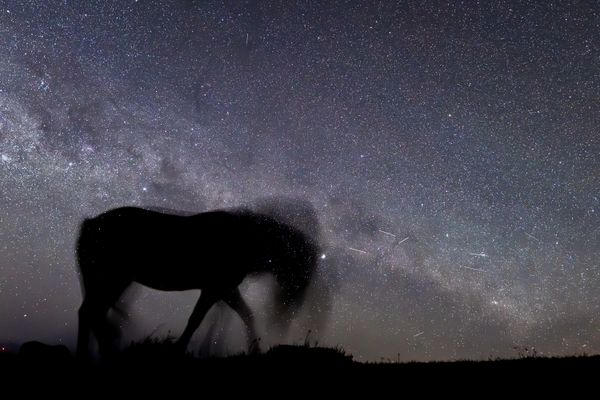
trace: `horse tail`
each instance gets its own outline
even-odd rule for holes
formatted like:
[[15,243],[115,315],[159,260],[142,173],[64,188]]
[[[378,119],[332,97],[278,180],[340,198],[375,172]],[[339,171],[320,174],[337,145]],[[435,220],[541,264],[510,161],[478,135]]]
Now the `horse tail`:
[[81,285],[82,294],[85,296],[86,289],[89,288],[90,282],[90,278],[89,276],[91,267],[94,261],[94,255],[92,254],[93,248],[93,240],[95,228],[94,219],[84,219],[80,226],[76,246],[76,254],[78,273]]
[[76,256],[82,293],[84,297],[87,292],[92,291],[102,291],[105,289],[100,286],[104,280],[101,276],[107,272],[102,270],[106,265],[106,259],[109,255],[105,247],[107,236],[105,221],[101,217],[97,217],[83,220],[80,226],[79,233],[76,244]]

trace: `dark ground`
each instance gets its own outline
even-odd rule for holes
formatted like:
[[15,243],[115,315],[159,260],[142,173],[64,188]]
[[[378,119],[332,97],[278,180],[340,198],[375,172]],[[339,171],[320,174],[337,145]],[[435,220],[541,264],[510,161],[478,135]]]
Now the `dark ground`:
[[75,361],[65,348],[32,343],[17,353],[0,353],[0,372],[6,386],[44,381],[70,388],[80,385],[93,391],[85,394],[118,389],[149,392],[164,390],[186,393],[208,388],[230,391],[260,390],[283,385],[292,393],[326,387],[347,390],[357,385],[363,387],[384,388],[401,393],[407,389],[438,392],[448,390],[471,391],[480,384],[489,389],[481,395],[519,388],[534,393],[560,387],[581,390],[596,387],[600,371],[600,356],[587,356],[558,358],[524,357],[508,360],[435,362],[423,363],[363,363],[355,361],[341,349],[306,346],[277,346],[261,354],[251,355],[242,354],[223,358],[200,358],[173,353],[171,342],[149,340],[134,344],[108,361],[83,363]]

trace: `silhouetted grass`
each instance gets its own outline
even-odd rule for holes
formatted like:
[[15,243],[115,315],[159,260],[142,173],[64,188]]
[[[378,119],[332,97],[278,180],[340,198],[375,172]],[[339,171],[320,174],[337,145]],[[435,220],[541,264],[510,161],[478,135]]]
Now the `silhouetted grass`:
[[[65,358],[60,351],[52,352],[40,346],[31,346],[26,356],[13,353],[0,353],[0,369],[25,376],[29,373],[57,373],[75,375],[84,381],[98,378],[124,382],[134,381],[138,384],[158,384],[163,381],[180,380],[189,386],[198,380],[233,375],[251,377],[270,376],[303,377],[315,380],[338,375],[349,377],[377,379],[387,376],[407,382],[424,377],[450,379],[471,379],[475,378],[525,380],[541,377],[548,380],[553,377],[580,376],[600,370],[600,356],[543,357],[531,352],[519,352],[518,358],[481,361],[415,362],[358,362],[341,347],[330,348],[322,347],[305,339],[304,344],[275,346],[260,354],[248,354],[242,353],[225,357],[197,358],[190,352],[183,353],[177,350],[173,337],[158,338],[148,337],[140,341],[134,342],[122,351],[101,362],[82,363],[72,358]],[[40,349],[39,357],[31,353],[31,349]],[[313,384],[308,379],[305,384]]]

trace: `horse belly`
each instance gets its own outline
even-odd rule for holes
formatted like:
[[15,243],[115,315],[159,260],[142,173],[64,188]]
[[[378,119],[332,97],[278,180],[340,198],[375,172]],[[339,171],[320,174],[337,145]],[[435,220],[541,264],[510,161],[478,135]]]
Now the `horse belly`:
[[231,246],[237,241],[219,234],[209,236],[196,236],[192,237],[184,235],[161,236],[157,235],[147,239],[130,251],[135,281],[144,285],[158,290],[173,291],[200,289],[204,286],[213,288],[218,287],[236,287],[248,272],[253,258],[248,250],[238,245]]

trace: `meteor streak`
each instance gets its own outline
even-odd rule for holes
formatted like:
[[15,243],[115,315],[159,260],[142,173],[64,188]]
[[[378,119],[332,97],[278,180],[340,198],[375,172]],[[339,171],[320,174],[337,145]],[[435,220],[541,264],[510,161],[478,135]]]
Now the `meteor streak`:
[[483,272],[487,272],[486,271],[482,269],[474,268],[466,266],[461,265],[460,267],[463,268],[475,271]]
[[362,254],[368,254],[368,252],[363,250],[357,249],[352,247],[348,247],[348,249]]
[[469,252],[468,254],[472,256],[483,257],[485,258],[489,256],[488,255],[482,252],[480,253],[475,253]]
[[409,237],[407,237],[398,242],[398,244],[402,244],[403,243],[409,239]]
[[397,236],[389,232],[379,229],[378,230],[378,231],[384,234],[395,238]]

